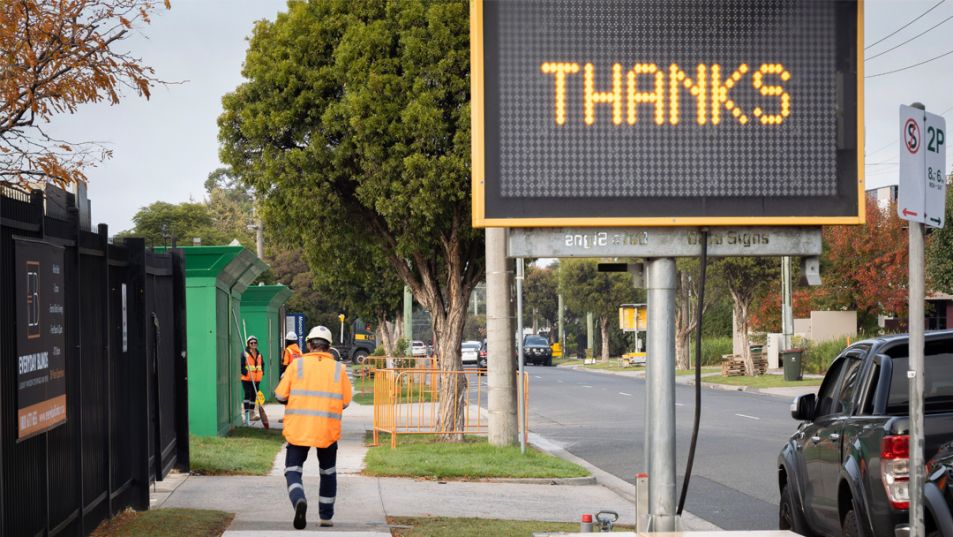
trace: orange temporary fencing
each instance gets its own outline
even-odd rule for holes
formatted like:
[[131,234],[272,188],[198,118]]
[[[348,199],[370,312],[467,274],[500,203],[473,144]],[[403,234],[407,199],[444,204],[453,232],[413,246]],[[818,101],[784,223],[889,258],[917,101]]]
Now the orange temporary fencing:
[[[485,369],[471,369],[460,371],[443,371],[436,369],[377,369],[374,379],[374,412],[373,443],[378,446],[380,433],[389,433],[391,446],[396,448],[399,435],[413,434],[468,435],[486,435],[488,431],[488,415],[483,408],[487,391],[485,383]],[[524,373],[524,409],[528,408],[528,375]],[[443,415],[458,418],[441,423],[441,409],[446,409]],[[525,435],[528,422],[524,413],[523,431]]]
[[378,369],[395,369],[399,370],[410,369],[430,369],[439,368],[438,362],[436,356],[430,357],[402,357],[380,356],[369,356],[364,359],[363,363],[355,366],[356,377],[361,380],[368,380],[374,377],[375,373]]

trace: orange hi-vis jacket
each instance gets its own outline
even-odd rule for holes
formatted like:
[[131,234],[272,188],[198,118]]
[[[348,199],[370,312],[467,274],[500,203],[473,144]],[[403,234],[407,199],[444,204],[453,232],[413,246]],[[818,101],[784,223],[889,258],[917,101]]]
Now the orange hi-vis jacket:
[[328,447],[341,437],[341,422],[343,410],[352,400],[352,387],[345,368],[340,362],[335,361],[331,354],[322,352],[306,353],[294,362],[286,371],[275,391],[275,397],[279,402],[286,404],[283,435],[290,444],[299,446]]
[[283,365],[286,366],[290,365],[292,361],[302,356],[302,353],[297,343],[293,343],[285,348],[283,355]]
[[261,382],[263,375],[263,365],[262,356],[259,352],[256,357],[252,357],[250,353],[246,351],[244,355],[243,373],[241,379],[243,381],[253,381],[257,383]]

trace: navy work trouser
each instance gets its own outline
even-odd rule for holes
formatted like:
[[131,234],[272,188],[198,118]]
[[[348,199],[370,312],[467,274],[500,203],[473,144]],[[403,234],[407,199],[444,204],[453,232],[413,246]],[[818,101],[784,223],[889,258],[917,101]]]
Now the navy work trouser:
[[[318,458],[320,470],[319,500],[319,515],[321,520],[331,520],[334,513],[334,504],[337,486],[336,473],[336,462],[337,444],[336,442],[325,448],[315,448]],[[285,474],[290,500],[293,507],[299,499],[305,497],[302,479],[303,466],[311,447],[294,445],[289,443],[286,450],[286,459]]]
[[244,394],[243,407],[245,411],[255,410],[255,403],[257,396],[254,384],[251,380],[243,380],[242,383]]

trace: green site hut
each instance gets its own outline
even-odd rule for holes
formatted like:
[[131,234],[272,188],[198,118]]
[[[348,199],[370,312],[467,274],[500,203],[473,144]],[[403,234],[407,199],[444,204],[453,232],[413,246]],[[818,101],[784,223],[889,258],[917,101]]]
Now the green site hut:
[[190,246],[181,248],[185,255],[186,267],[186,279],[189,421],[190,433],[203,436],[223,435],[241,421],[242,392],[239,357],[244,348],[241,305],[243,295],[256,278],[269,267],[243,246]]
[[256,285],[246,289],[241,298],[241,318],[247,329],[248,335],[255,335],[259,342],[258,349],[264,355],[265,367],[260,389],[268,399],[270,397],[280,378],[280,364],[284,348],[285,322],[285,304],[291,295],[290,289],[283,285]]

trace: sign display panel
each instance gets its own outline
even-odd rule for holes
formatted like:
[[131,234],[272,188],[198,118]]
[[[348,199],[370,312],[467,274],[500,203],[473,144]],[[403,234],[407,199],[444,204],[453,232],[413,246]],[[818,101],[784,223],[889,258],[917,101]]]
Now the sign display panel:
[[15,240],[15,247],[17,354],[17,411],[18,440],[22,440],[49,430],[67,421],[65,360],[65,335],[63,259],[64,255],[61,247],[30,240]]
[[778,0],[761,1],[563,0],[549,2],[475,0],[471,16],[474,225],[514,227],[637,225],[714,225],[862,223],[862,114],[857,113],[862,102],[862,6],[859,2]]

